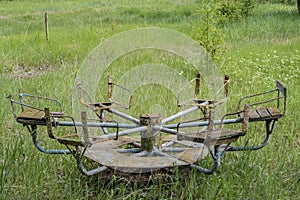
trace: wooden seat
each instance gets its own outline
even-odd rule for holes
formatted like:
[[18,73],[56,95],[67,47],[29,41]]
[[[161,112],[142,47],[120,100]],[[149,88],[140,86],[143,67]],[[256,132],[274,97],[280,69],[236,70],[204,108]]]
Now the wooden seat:
[[[91,144],[89,144],[90,142],[85,140],[88,140],[86,139],[85,138],[83,142],[81,137],[77,132],[76,126],[74,126],[74,130],[73,134],[71,134],[60,136],[56,136],[52,130],[53,123],[52,118],[53,117],[52,114],[54,112],[50,112],[49,108],[45,108],[44,112],[45,114],[45,120],[47,128],[48,136],[53,139],[55,139],[60,143],[64,145],[69,145],[78,147],[79,146],[84,147]],[[75,124],[75,122],[73,118],[69,116],[63,116],[60,118],[66,118],[64,117],[71,118],[74,124]],[[85,129],[87,125],[86,124],[87,122],[85,117],[85,120],[83,124],[83,126]]]
[[80,136],[77,134],[72,134],[74,135],[70,135],[59,137],[56,138],[59,143],[66,145],[79,146],[83,147],[86,145],[82,142],[84,141],[81,141]]
[[177,139],[180,140],[184,140],[202,143],[214,143],[214,145],[228,144],[229,143],[234,142],[241,136],[245,135],[246,134],[242,131],[233,130],[221,129],[216,129],[211,131],[207,130],[198,132],[190,133],[178,133],[177,135]]
[[[281,114],[277,107],[271,107],[269,108],[258,108],[254,110],[250,110],[249,115],[249,121],[259,121],[274,120],[279,118],[283,116],[283,114]],[[243,118],[243,113],[241,113],[240,117]]]
[[30,108],[29,108],[27,109],[26,109],[21,113],[17,116],[17,120],[19,123],[33,125],[46,125],[45,115],[44,111]]
[[[31,108],[27,108],[17,116],[17,120],[19,123],[31,125],[46,125],[45,112],[42,110],[35,109]],[[51,112],[51,116],[53,117],[57,117],[58,118],[63,117],[64,114],[61,112]]]
[[[31,108],[27,108],[29,109],[26,109],[17,117],[17,121],[20,123],[28,125],[47,125],[45,113],[45,111],[40,110]],[[50,138],[55,139],[62,144],[66,145],[81,146],[85,146],[81,140],[79,135],[77,134],[68,135],[59,137],[55,137],[53,134],[48,136],[50,136]],[[50,112],[51,117],[63,117],[63,113],[61,112]],[[50,123],[52,127],[53,125],[53,120],[52,122],[50,118]]]

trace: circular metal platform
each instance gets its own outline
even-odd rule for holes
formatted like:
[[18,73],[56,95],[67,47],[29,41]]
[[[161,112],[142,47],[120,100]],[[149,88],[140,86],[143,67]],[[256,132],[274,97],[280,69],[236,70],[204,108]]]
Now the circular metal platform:
[[204,145],[197,143],[186,141],[177,141],[175,136],[169,135],[162,138],[162,148],[159,150],[157,149],[150,152],[146,151],[143,151],[139,148],[133,147],[132,143],[139,144],[141,138],[137,137],[129,137],[127,136],[121,137],[117,140],[110,139],[108,140],[95,140],[90,148],[87,149],[84,155],[88,158],[93,160],[111,169],[129,173],[141,173],[152,172],[164,168],[194,164],[198,159],[204,159],[208,153],[208,149]]

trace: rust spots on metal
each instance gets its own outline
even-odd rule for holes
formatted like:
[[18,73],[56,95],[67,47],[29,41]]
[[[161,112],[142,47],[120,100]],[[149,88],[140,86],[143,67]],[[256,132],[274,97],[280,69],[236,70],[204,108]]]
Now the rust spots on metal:
[[150,152],[154,150],[154,146],[155,146],[159,149],[161,149],[162,141],[160,132],[158,131],[153,130],[151,126],[156,125],[161,125],[162,121],[161,117],[160,115],[148,114],[144,114],[140,116],[140,125],[143,126],[147,126],[148,128],[148,130],[144,131],[141,132],[141,145],[142,149]]
[[227,97],[229,92],[229,84],[230,80],[229,75],[225,75],[224,80],[224,87],[225,97]]
[[196,76],[195,92],[194,98],[198,98],[198,95],[200,91],[201,76],[201,75],[199,72]]

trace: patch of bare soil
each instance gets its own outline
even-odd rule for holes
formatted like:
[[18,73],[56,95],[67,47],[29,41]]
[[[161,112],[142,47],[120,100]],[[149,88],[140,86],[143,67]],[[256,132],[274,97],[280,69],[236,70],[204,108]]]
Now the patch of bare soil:
[[0,16],[0,19],[8,19],[10,17],[8,16]]
[[23,79],[32,78],[32,77],[45,74],[47,72],[55,70],[50,66],[38,66],[34,68],[30,68],[18,65],[16,65],[12,73],[10,73],[10,76],[12,76],[12,78],[18,78]]

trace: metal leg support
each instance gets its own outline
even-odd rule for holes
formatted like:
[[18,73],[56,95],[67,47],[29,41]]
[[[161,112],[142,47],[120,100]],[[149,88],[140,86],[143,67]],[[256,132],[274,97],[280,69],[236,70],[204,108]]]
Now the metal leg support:
[[225,151],[224,152],[220,152],[218,145],[216,148],[215,146],[214,153],[211,152],[212,157],[214,161],[214,163],[211,169],[206,169],[208,168],[201,167],[197,165],[193,164],[190,165],[191,168],[196,169],[202,173],[209,175],[213,174],[219,167],[220,166],[220,162],[221,158],[223,155]]
[[232,146],[226,150],[229,151],[242,151],[253,150],[257,150],[261,149],[266,146],[269,142],[274,126],[276,122],[276,120],[267,120],[266,123],[266,136],[263,142],[257,145],[251,146]]
[[76,160],[78,168],[81,173],[86,176],[92,176],[100,173],[106,170],[107,169],[109,169],[105,166],[101,166],[91,170],[87,170],[82,162],[82,158],[85,151],[85,149],[82,153],[78,153],[79,152],[77,149],[77,153],[74,153],[73,154]]
[[37,126],[35,125],[31,125],[31,130],[27,124],[27,127],[31,135],[32,139],[33,142],[36,148],[41,152],[47,154],[68,154],[72,153],[68,150],[55,150],[57,149],[48,150],[44,149],[38,142],[37,137]]

